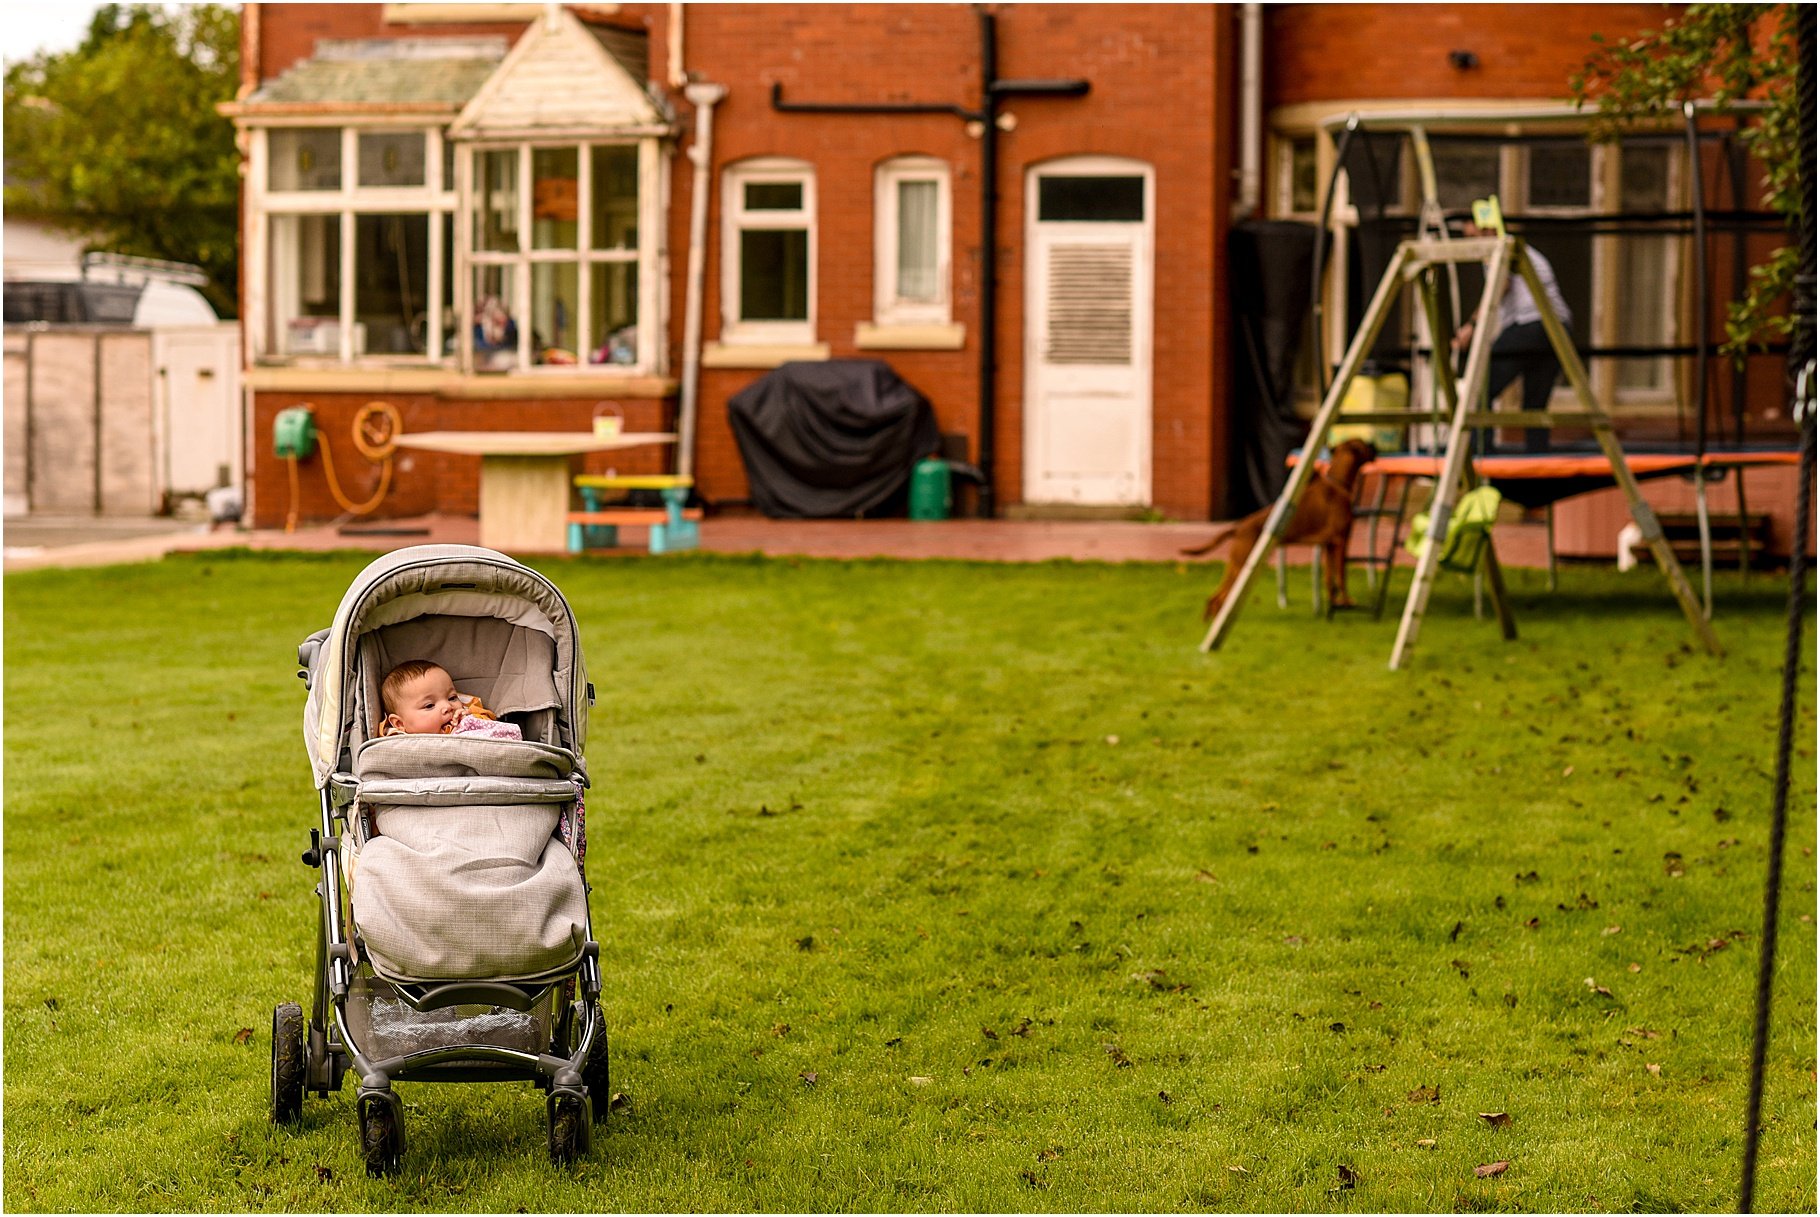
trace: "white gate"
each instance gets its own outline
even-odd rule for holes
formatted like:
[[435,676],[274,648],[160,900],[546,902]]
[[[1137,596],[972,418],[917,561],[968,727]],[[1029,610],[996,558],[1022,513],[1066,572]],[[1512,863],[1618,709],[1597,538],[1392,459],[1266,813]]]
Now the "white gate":
[[199,497],[215,487],[242,485],[244,457],[242,403],[239,388],[239,344],[237,327],[229,323],[216,326],[185,328],[161,328],[153,332],[153,352],[165,439],[162,484],[167,499]]
[[1032,504],[1145,505],[1150,502],[1152,455],[1152,287],[1154,280],[1154,176],[1146,164],[1120,158],[1077,157],[1033,167],[1027,183],[1024,499]]

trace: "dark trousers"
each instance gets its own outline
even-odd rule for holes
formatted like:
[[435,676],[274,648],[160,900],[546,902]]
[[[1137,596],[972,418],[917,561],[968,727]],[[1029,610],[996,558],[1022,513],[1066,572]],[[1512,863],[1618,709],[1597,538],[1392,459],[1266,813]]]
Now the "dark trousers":
[[[1550,343],[1541,321],[1509,326],[1496,337],[1491,352],[1487,404],[1494,402],[1498,395],[1520,376],[1523,380],[1522,409],[1526,412],[1546,411],[1555,384],[1561,372],[1561,364]],[[1524,432],[1524,450],[1530,452],[1546,451],[1548,447],[1548,429],[1527,427]]]

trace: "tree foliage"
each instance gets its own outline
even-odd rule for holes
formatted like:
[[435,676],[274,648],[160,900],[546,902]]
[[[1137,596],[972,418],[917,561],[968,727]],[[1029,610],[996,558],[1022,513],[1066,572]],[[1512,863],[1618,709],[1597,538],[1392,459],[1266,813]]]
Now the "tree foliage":
[[[1710,98],[1724,114],[1740,100],[1753,99],[1766,103],[1741,137],[1767,174],[1764,204],[1787,219],[1792,233],[1814,220],[1803,214],[1799,189],[1797,74],[1799,63],[1794,4],[1690,4],[1681,16],[1619,45],[1594,36],[1597,47],[1569,82],[1579,105],[1596,104],[1595,138],[1613,138],[1627,122],[1640,118],[1680,118],[1683,102]],[[1792,316],[1778,304],[1793,287],[1799,254],[1792,243],[1779,247],[1769,258],[1751,269],[1748,292],[1729,306],[1727,351],[1740,356],[1751,346],[1792,332]]]
[[233,315],[236,299],[238,158],[233,127],[214,107],[233,98],[239,81],[239,14],[223,5],[107,5],[98,10],[81,45],[66,53],[37,55],[10,65],[5,72],[4,114],[5,206],[91,238],[95,250],[196,263],[210,276],[204,291],[221,314]]

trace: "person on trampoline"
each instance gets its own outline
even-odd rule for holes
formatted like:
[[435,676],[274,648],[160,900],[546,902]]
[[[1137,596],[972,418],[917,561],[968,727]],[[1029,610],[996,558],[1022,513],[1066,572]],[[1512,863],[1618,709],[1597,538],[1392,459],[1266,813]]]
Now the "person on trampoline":
[[[1497,317],[1498,331],[1491,350],[1487,404],[1491,403],[1520,376],[1523,380],[1522,409],[1526,412],[1545,412],[1562,366],[1547,336],[1537,304],[1526,280],[1512,267]],[[1526,250],[1547,297],[1564,329],[1572,325],[1572,316],[1548,259],[1532,243]],[[1540,452],[1548,450],[1548,428],[1525,428],[1524,451]],[[1451,343],[1456,352],[1467,348],[1474,332],[1473,320],[1462,325]],[[1468,219],[1463,231],[1467,238],[1498,235]]]

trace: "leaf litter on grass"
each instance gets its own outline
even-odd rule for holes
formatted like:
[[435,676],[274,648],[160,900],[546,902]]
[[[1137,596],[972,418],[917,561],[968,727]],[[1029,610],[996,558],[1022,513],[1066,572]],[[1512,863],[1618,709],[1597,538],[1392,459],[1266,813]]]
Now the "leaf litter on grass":
[[[1761,901],[1754,875],[1711,841],[1714,804],[1734,811],[1723,831],[1752,841],[1755,775],[1711,742],[1768,738],[1781,599],[1739,586],[1722,622],[1731,657],[1659,659],[1680,626],[1609,573],[1569,570],[1556,596],[1530,587],[1524,643],[1511,648],[1476,628],[1461,590],[1438,587],[1416,666],[1388,674],[1364,630],[1253,611],[1238,645],[1201,657],[1177,627],[1184,586],[1167,569],[736,561],[686,556],[679,563],[555,561],[545,567],[575,605],[590,666],[613,675],[615,717],[596,713],[589,763],[600,774],[593,904],[617,1081],[640,1095],[636,1120],[616,1092],[592,1154],[572,1175],[547,1167],[541,1103],[515,1087],[406,1085],[409,1181],[460,1173],[462,1209],[712,1208],[929,1210],[1235,1208],[1288,1211],[1320,1204],[1361,1111],[1433,1157],[1344,1158],[1373,1208],[1431,1209],[1437,1180],[1484,1160],[1423,1121],[1453,1113],[1522,1155],[1526,1208],[1725,1207],[1726,1182],[1697,1164],[1725,1156],[1746,1033],[1714,1012],[1713,985],[1747,985],[1751,951],[1725,949]],[[288,664],[298,638],[321,626],[365,556],[211,561],[209,614],[159,614],[192,594],[194,562],[7,578],[7,700],[60,706],[83,734],[25,715],[7,723],[6,974],[6,1198],[11,1209],[318,1207],[332,1185],[338,1210],[448,1208],[452,1193],[426,1183],[368,1188],[345,1096],[309,1099],[298,1131],[266,1128],[263,1037],[232,1045],[233,1031],[308,990],[315,906],[292,858],[314,815]],[[1778,1208],[1813,1210],[1813,1131],[1796,1121],[1759,1183]],[[113,1159],[69,1152],[76,1117],[89,1144],[122,1137],[170,1174],[142,1197]],[[1779,1037],[1813,1025],[1812,921],[1774,1014]],[[136,994],[232,994],[221,1032],[186,1037],[185,1004]],[[142,656],[135,678],[159,691],[123,718],[106,712],[117,654]],[[113,1087],[113,1065],[210,1079],[209,1088]],[[1812,1072],[1772,1078],[1770,1107],[1813,1105]],[[220,1172],[224,1132],[277,1150]],[[113,1018],[100,1021],[81,999],[102,959]],[[1547,739],[1512,730],[1500,704],[1547,714]],[[1676,1030],[1657,1044],[1614,1047],[1620,1024]],[[1578,985],[1624,968],[1623,1004]],[[982,1026],[1018,1050],[980,1068]],[[238,715],[229,731],[197,734],[193,724],[224,705]],[[1785,900],[1811,916],[1812,881],[1794,876]],[[1172,1191],[1183,1169],[1233,1190]],[[1519,1125],[1492,1130],[1477,1112],[1517,1113]],[[1002,1156],[1017,1128],[1030,1129],[1020,1161]],[[1795,823],[1790,847],[1812,848],[1812,824]],[[1264,1169],[1289,1150],[1307,1171]],[[170,870],[201,846],[208,868]],[[1590,1139],[1580,1114],[1613,1112]],[[1029,1157],[1067,1138],[1060,1163]],[[1599,651],[1590,673],[1562,660]]]

